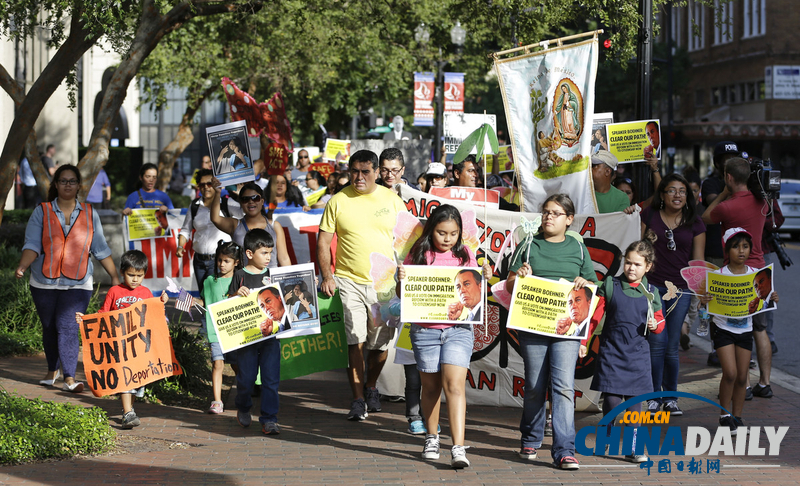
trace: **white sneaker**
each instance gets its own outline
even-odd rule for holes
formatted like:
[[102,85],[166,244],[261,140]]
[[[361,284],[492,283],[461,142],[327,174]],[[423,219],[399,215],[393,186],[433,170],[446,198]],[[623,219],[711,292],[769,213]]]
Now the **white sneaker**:
[[439,436],[432,434],[427,434],[424,448],[421,456],[425,459],[439,459],[440,455],[440,451]]
[[459,469],[469,467],[470,463],[466,456],[465,450],[467,447],[462,446],[458,445],[454,445],[451,450],[451,467],[455,469]]

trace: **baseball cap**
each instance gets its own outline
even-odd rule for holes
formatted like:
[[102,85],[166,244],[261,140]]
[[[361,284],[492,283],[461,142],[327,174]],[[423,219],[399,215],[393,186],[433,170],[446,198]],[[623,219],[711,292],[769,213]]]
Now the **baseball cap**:
[[600,150],[592,156],[591,159],[592,165],[606,164],[607,165],[614,170],[616,170],[618,163],[618,159],[612,154],[608,151],[604,150]]
[[723,238],[723,245],[725,245],[730,238],[737,234],[742,233],[746,234],[752,238],[752,235],[748,231],[741,227],[735,227],[729,229],[724,233]]
[[715,145],[713,153],[713,157],[716,158],[723,155],[730,154],[734,154],[739,155],[740,151],[737,144],[735,142],[727,141],[722,141]]
[[434,163],[430,163],[426,171],[425,176],[429,175],[446,176],[447,172],[447,168],[444,164],[436,162],[432,162]]

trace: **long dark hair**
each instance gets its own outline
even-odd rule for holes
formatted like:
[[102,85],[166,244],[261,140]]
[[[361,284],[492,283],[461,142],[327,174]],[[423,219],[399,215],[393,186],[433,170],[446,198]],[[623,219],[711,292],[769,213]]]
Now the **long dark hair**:
[[59,167],[54,174],[49,186],[48,193],[48,201],[54,201],[58,195],[57,185],[62,173],[68,170],[74,173],[78,181],[78,192],[80,192],[80,188],[82,183],[82,177],[77,167],[73,165],[68,164],[64,164],[59,166]]
[[439,206],[433,210],[424,227],[422,234],[412,247],[410,251],[412,264],[417,265],[424,265],[428,264],[427,257],[428,252],[435,251],[433,243],[433,232],[438,224],[452,220],[456,222],[459,232],[457,241],[451,250],[458,259],[462,266],[467,265],[469,261],[469,253],[467,249],[463,244],[462,237],[463,228],[461,214],[454,206],[447,204]]
[[143,187],[143,178],[145,174],[148,170],[155,169],[158,175],[158,166],[153,163],[146,163],[141,166],[139,173],[139,177],[138,186],[137,190]]
[[316,180],[321,188],[326,187],[327,183],[326,179],[322,176],[320,172],[315,170],[311,170],[306,174]]
[[682,175],[676,173],[672,173],[663,178],[656,191],[653,195],[653,199],[651,205],[652,210],[657,212],[664,208],[664,201],[662,195],[666,188],[671,182],[676,181],[680,183],[684,186],[686,193],[686,203],[682,209],[681,221],[679,226],[690,226],[694,224],[696,217],[695,199],[688,182]]
[[234,271],[238,270],[242,268],[243,256],[241,247],[236,243],[232,241],[224,242],[223,240],[219,240],[215,255],[214,275],[217,279],[221,277],[217,261],[220,256],[223,255],[230,257],[236,262],[234,269]]
[[281,174],[272,176],[264,191],[265,197],[268,198],[267,203],[271,205],[274,193],[273,183],[277,177],[283,177],[285,180],[287,185],[286,194],[287,206],[293,206],[304,207],[304,201],[303,196],[299,189],[291,184],[292,181]]

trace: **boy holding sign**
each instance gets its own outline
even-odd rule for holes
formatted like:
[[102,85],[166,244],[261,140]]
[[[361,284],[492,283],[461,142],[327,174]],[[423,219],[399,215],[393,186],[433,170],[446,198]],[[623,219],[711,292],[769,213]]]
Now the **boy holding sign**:
[[[279,405],[278,387],[280,379],[280,347],[277,339],[265,339],[236,350],[239,369],[237,375],[237,395],[235,401],[237,409],[237,420],[242,427],[248,427],[251,422],[252,393],[259,370],[261,378],[261,416],[262,432],[266,435],[275,435],[280,433],[277,421]],[[245,235],[243,244],[248,262],[247,266],[235,272],[228,292],[229,296],[249,296],[251,289],[263,288],[271,283],[267,268],[271,259],[274,246],[274,239],[266,230],[257,228],[251,230]],[[268,332],[262,328],[264,335],[272,334],[272,328]]]
[[[102,306],[98,312],[106,312],[124,309],[141,300],[152,298],[152,292],[142,284],[148,265],[148,258],[141,250],[129,250],[122,255],[120,262],[120,271],[124,282],[110,288]],[[140,425],[140,421],[133,408],[134,395],[141,398],[145,390],[144,385],[142,387],[119,393],[123,408],[122,429],[129,429]],[[82,325],[84,313],[76,312],[76,320],[79,326]],[[169,300],[166,292],[162,292],[160,299],[165,303]]]

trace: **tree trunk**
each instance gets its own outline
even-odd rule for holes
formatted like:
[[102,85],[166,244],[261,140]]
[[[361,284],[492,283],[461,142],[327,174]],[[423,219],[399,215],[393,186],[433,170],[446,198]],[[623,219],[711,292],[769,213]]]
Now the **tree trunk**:
[[[29,141],[29,135],[33,130],[34,124],[49,98],[73,68],[82,55],[98,40],[101,34],[90,32],[82,22],[83,11],[76,9],[72,18],[69,35],[34,83],[19,105],[0,156],[0,195],[4,199],[13,186],[20,156]],[[0,76],[0,82],[5,90],[9,91],[3,76]],[[4,213],[4,205],[0,205],[0,224]],[[38,166],[43,168],[41,161],[31,164],[32,169]],[[19,87],[12,78],[13,84]]]
[[204,101],[220,86],[213,84],[204,91],[197,100],[192,103],[188,103],[177,132],[175,136],[159,154],[158,175],[157,187],[165,192],[170,181],[175,161],[192,142],[194,138],[193,133],[193,125],[194,117]]

